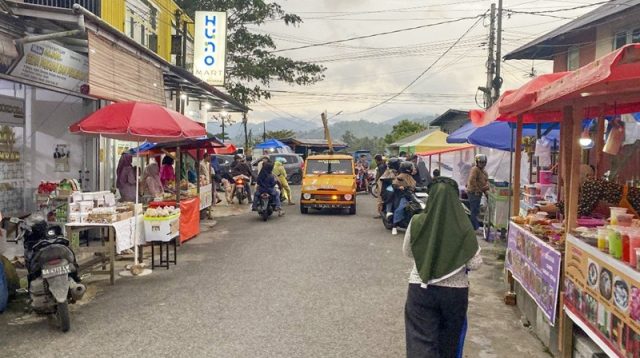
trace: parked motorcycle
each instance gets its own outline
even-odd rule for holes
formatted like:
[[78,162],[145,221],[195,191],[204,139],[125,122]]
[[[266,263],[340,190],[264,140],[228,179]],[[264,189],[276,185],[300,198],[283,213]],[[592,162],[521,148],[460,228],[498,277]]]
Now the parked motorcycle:
[[250,182],[250,178],[244,175],[239,175],[234,177],[233,176],[234,183],[234,187],[235,195],[238,200],[239,204],[243,204],[244,200],[248,199],[249,194],[246,187]]
[[70,321],[68,303],[74,303],[82,298],[87,288],[80,281],[77,274],[78,267],[74,253],[69,247],[69,242],[62,234],[60,226],[49,226],[43,219],[30,224],[23,220],[11,217],[10,222],[18,226],[18,235],[14,242],[24,240],[25,260],[28,272],[28,292],[30,296],[30,308],[38,314],[46,314],[55,315],[63,332],[70,331]]

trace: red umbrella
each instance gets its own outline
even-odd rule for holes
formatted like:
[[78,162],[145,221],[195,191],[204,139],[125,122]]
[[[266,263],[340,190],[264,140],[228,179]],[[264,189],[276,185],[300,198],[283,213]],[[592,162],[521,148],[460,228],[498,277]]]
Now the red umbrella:
[[181,114],[165,107],[155,104],[135,102],[123,102],[109,105],[99,110],[70,126],[70,132],[101,135],[111,138],[128,141],[144,141],[148,140],[153,142],[174,140],[184,138],[201,137],[207,135],[204,127]]

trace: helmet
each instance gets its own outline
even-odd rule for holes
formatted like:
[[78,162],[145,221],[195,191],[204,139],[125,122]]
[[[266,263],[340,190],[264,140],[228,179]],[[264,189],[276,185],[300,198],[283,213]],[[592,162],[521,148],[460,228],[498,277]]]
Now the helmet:
[[245,159],[243,154],[236,154],[234,157],[234,159],[238,160],[242,160]]
[[412,162],[408,161],[403,161],[400,165],[399,170],[401,173],[412,174],[413,170],[414,167]]
[[387,164],[389,169],[395,170],[398,171],[400,167],[400,162],[401,162],[398,158],[394,157],[389,159]]
[[475,156],[475,160],[476,164],[482,163],[485,164],[487,163],[487,156],[484,154],[478,154]]

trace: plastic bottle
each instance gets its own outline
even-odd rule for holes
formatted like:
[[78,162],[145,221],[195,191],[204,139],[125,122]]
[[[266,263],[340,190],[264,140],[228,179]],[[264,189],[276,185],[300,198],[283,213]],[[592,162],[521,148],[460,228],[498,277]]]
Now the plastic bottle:
[[625,263],[630,264],[630,258],[631,254],[630,245],[630,238],[628,234],[629,233],[623,232],[625,233],[621,233],[622,247],[622,259]]
[[598,233],[597,234],[597,246],[600,251],[607,252],[608,250],[608,239],[609,229],[603,227],[597,229]]
[[615,258],[617,259],[621,259],[622,257],[622,242],[620,233],[614,230],[611,230],[608,235],[609,243],[609,254]]

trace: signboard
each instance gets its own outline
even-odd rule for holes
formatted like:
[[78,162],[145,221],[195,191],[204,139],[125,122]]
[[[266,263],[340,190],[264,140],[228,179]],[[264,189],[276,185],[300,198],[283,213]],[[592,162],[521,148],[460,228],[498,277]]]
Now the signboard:
[[564,302],[565,309],[571,318],[596,342],[606,351],[614,353],[609,356],[628,357],[640,357],[640,273],[620,261],[572,236],[567,236],[565,259]]
[[200,191],[199,193],[200,203],[200,210],[202,210],[212,206],[213,198],[213,187],[212,183],[207,185],[199,187]]
[[23,99],[5,96],[0,96],[0,124],[4,124],[22,126],[24,123],[24,103]]
[[556,318],[562,255],[546,243],[525,229],[510,221],[509,227],[508,244],[505,265],[506,269],[512,272],[513,276],[534,300],[551,324],[555,324]]
[[89,68],[88,57],[48,41],[25,44],[24,54],[10,74],[17,77],[52,86],[76,92],[81,92],[81,87],[87,83],[87,79]]
[[226,54],[226,25],[227,17],[226,12],[197,11],[195,17],[194,55],[193,68],[193,73],[202,80],[211,85],[224,85],[225,76]]

